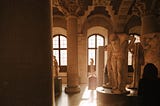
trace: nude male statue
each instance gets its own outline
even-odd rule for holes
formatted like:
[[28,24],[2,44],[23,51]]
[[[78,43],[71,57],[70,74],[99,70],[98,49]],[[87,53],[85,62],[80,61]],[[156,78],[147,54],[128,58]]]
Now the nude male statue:
[[[128,72],[127,68],[128,66],[127,62],[128,60],[127,58],[128,50],[131,50],[132,45],[134,44],[135,38],[131,36],[129,36],[125,34],[111,34],[109,37],[109,41],[110,41],[109,45],[107,45],[108,56],[107,63],[107,69],[109,73],[109,78],[110,76],[109,80],[112,87],[112,92],[115,93],[119,94],[127,92],[125,90],[125,88],[127,80],[127,75],[128,77],[127,72]],[[130,41],[128,44],[129,39]]]

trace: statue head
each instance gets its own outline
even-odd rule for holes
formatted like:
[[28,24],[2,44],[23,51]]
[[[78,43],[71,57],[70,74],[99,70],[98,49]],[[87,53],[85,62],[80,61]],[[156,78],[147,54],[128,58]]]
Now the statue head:
[[93,58],[90,58],[90,63],[92,66],[94,62]]
[[53,61],[56,61],[56,57],[57,56],[53,55]]

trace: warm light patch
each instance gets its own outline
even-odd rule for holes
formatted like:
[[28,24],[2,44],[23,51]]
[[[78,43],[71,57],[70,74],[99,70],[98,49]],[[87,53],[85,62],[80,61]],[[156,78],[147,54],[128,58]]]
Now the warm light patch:
[[97,106],[96,99],[96,90],[88,90],[88,87],[86,87],[82,96],[82,100],[80,102],[79,106]]

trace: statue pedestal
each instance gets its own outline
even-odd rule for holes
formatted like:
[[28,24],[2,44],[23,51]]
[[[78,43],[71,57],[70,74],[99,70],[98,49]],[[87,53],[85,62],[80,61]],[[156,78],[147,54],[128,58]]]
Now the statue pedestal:
[[54,78],[54,82],[55,86],[54,84],[55,88],[55,95],[58,96],[62,91],[62,79],[60,77],[56,77]]
[[88,78],[88,89],[91,90],[95,90],[97,86],[97,79],[95,75],[90,75]]
[[131,92],[128,94],[115,94],[111,92],[111,89],[106,88],[102,87],[98,87],[96,88],[97,94],[97,106],[141,106],[141,97],[137,96],[136,92],[138,91],[129,89],[127,90]]

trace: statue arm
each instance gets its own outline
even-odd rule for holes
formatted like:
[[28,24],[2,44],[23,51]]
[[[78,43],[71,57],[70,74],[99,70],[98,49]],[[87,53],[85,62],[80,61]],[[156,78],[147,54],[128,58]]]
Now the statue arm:
[[130,40],[128,47],[129,51],[132,53],[133,53],[132,48],[133,50],[135,39],[136,41],[136,38],[132,36],[130,36],[129,35],[128,40]]

